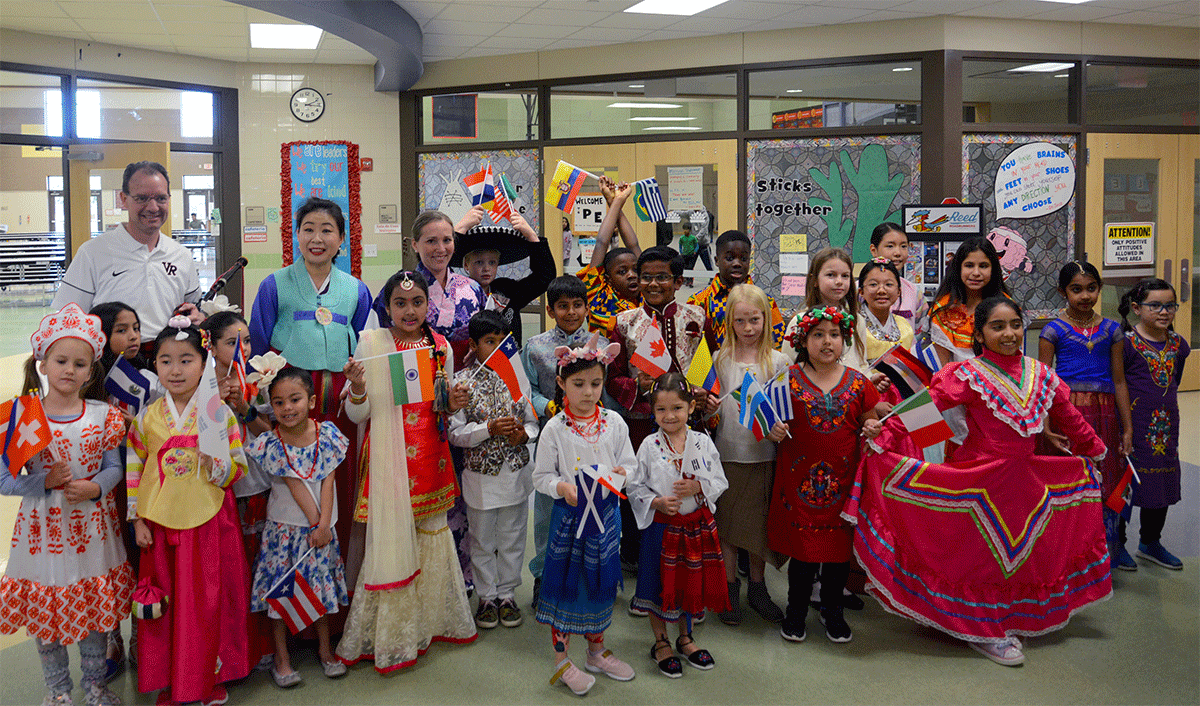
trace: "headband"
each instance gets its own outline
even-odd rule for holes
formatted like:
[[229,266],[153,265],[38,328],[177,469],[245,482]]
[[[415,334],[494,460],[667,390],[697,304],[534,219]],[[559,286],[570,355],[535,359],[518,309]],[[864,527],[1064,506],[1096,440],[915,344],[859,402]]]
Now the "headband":
[[82,340],[92,348],[95,361],[102,357],[107,338],[102,329],[99,317],[87,314],[77,304],[72,302],[63,307],[60,311],[49,314],[42,318],[37,329],[31,337],[31,346],[36,360],[43,360],[53,344],[62,338],[76,338]]
[[557,367],[561,369],[567,365],[582,360],[595,360],[606,366],[615,359],[620,350],[620,345],[616,343],[610,343],[603,347],[599,347],[599,334],[595,332],[583,347],[573,349],[566,346],[555,347],[554,354],[557,361]]

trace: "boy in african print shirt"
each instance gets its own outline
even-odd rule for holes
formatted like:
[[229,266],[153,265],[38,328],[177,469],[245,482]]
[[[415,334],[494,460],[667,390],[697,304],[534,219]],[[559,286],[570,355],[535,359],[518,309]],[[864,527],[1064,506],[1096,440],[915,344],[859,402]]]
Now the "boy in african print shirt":
[[[716,241],[716,256],[718,273],[707,287],[691,296],[686,303],[701,307],[706,316],[705,334],[710,350],[714,352],[720,348],[726,335],[726,305],[729,292],[736,284],[751,283],[750,272],[752,247],[750,239],[742,231],[730,230],[723,233]],[[774,346],[777,350],[783,340],[785,325],[780,309],[774,299],[768,295],[768,299],[771,309],[771,319],[770,323]]]
[[[588,326],[590,331],[604,335],[610,318],[621,312],[640,307],[641,298],[638,286],[637,262],[641,252],[635,232],[622,210],[632,191],[628,184],[615,185],[610,178],[602,176],[600,180],[601,190],[608,204],[608,209],[598,231],[595,248],[589,265],[576,274],[587,288]],[[613,233],[619,229],[625,246],[609,250]]]
[[515,589],[520,585],[528,520],[528,499],[532,491],[532,468],[529,442],[538,435],[539,425],[527,398],[515,403],[506,384],[496,372],[482,364],[510,333],[504,319],[497,311],[483,311],[473,315],[468,324],[469,348],[475,359],[455,379],[469,386],[469,402],[450,418],[449,441],[465,449],[465,466],[461,482],[468,520],[472,569],[480,602],[474,619],[479,628],[490,629],[499,624],[513,628],[521,624],[522,616],[514,598]]

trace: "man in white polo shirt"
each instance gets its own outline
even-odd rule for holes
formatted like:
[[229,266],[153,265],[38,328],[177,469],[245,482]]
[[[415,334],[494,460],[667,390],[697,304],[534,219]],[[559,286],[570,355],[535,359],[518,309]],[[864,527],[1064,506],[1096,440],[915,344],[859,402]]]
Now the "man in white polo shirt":
[[117,301],[127,304],[138,312],[143,342],[154,340],[177,308],[197,323],[204,318],[195,305],[201,294],[195,263],[188,249],[162,234],[160,228],[169,221],[170,191],[167,170],[157,162],[143,161],[127,165],[123,177],[121,203],[128,212],[128,221],[81,246],[65,274],[51,306],[57,310],[74,301],[86,312],[96,304]]

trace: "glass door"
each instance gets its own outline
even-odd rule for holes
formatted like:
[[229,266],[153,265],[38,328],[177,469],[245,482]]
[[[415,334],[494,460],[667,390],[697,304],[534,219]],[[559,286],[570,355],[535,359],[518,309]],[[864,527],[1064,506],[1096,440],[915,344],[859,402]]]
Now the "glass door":
[[[1105,282],[1102,292],[1101,311],[1104,316],[1119,320],[1117,309],[1121,295],[1142,278],[1161,277],[1174,287],[1181,305],[1174,328],[1195,347],[1198,342],[1197,309],[1194,295],[1197,279],[1193,265],[1200,251],[1197,211],[1198,198],[1197,163],[1200,159],[1200,137],[1188,135],[1092,134],[1088,134],[1086,257],[1100,268]],[[1200,363],[1193,361],[1186,366],[1182,390],[1200,389]]]

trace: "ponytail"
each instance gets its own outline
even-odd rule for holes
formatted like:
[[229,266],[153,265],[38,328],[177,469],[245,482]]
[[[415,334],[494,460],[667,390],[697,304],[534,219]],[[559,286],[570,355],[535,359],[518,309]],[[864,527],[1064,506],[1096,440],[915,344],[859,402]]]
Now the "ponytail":
[[1173,287],[1162,278],[1152,278],[1140,281],[1122,296],[1118,308],[1118,312],[1121,316],[1122,322],[1122,330],[1128,332],[1134,327],[1126,320],[1133,304],[1141,305],[1147,297],[1149,292],[1156,291],[1168,290],[1174,293]]

